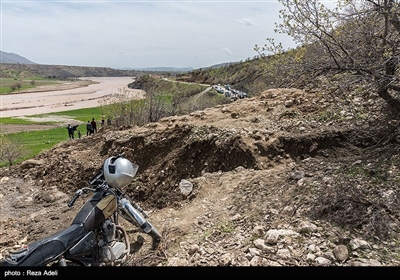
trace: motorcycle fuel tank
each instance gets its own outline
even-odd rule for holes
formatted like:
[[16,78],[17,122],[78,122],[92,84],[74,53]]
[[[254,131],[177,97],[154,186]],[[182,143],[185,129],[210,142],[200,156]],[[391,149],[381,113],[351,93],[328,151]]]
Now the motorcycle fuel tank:
[[87,230],[91,230],[109,217],[116,212],[117,208],[117,200],[115,196],[111,193],[102,191],[97,193],[88,201],[84,205],[80,210],[71,224],[82,223]]

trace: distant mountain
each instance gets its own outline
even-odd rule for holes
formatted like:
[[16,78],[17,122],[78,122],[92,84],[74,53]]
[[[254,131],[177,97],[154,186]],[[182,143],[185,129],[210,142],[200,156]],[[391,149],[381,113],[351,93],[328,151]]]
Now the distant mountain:
[[210,66],[211,67],[205,67],[202,69],[208,69],[212,68],[210,69],[220,68],[228,66],[232,64],[232,62],[228,62],[226,63],[222,63]]
[[[180,68],[172,67],[151,67],[147,68],[134,68],[129,70],[146,71],[163,72],[184,72],[191,71],[194,69],[191,67]],[[126,68],[125,70],[127,70]]]
[[38,64],[36,63],[31,61],[19,55],[13,53],[9,53],[1,51],[0,52],[0,63],[11,63],[30,64]]
[[19,75],[30,76],[39,76],[51,78],[63,79],[67,78],[88,77],[114,77],[137,76],[141,74],[137,71],[133,70],[121,70],[105,67],[93,67],[75,66],[53,65],[32,64],[14,63],[1,63],[0,78],[23,78]]

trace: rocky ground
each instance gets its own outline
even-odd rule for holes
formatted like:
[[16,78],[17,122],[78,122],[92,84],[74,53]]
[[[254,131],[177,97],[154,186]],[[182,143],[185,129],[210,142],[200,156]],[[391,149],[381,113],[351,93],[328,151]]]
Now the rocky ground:
[[[163,237],[158,247],[144,246],[132,256],[128,266],[274,266],[294,267],[303,266],[400,266],[399,232],[400,194],[399,188],[400,136],[397,120],[384,119],[385,109],[379,98],[351,96],[347,100],[333,99],[330,95],[319,92],[307,92],[296,89],[272,89],[252,98],[242,99],[230,104],[194,112],[188,115],[171,117],[139,127],[106,128],[95,135],[64,142],[50,150],[11,168],[0,168],[0,258],[8,252],[65,227],[86,199],[80,198],[72,209],[67,208],[67,202],[77,189],[85,186],[108,156],[124,151],[128,159],[140,165],[137,177],[125,191],[149,214],[149,220],[159,229]],[[181,187],[182,180],[190,181],[193,188],[187,193]],[[146,236],[142,236],[147,244],[151,242]]]

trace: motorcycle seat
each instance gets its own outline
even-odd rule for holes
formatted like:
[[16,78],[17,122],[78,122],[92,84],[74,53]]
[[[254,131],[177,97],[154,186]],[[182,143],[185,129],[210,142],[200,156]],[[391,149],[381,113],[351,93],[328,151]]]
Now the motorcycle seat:
[[70,248],[86,234],[86,230],[82,224],[72,224],[72,225],[49,236],[40,240],[34,241],[23,248],[12,252],[0,262],[0,266],[42,266],[51,261],[56,259]]

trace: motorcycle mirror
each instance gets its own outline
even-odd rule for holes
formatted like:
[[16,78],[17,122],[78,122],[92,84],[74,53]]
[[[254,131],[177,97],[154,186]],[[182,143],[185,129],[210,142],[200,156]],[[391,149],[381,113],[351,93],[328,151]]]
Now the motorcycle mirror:
[[95,185],[97,181],[101,179],[104,180],[104,174],[102,169],[97,172],[99,173],[95,173],[97,174],[89,180],[89,184],[91,185]]

